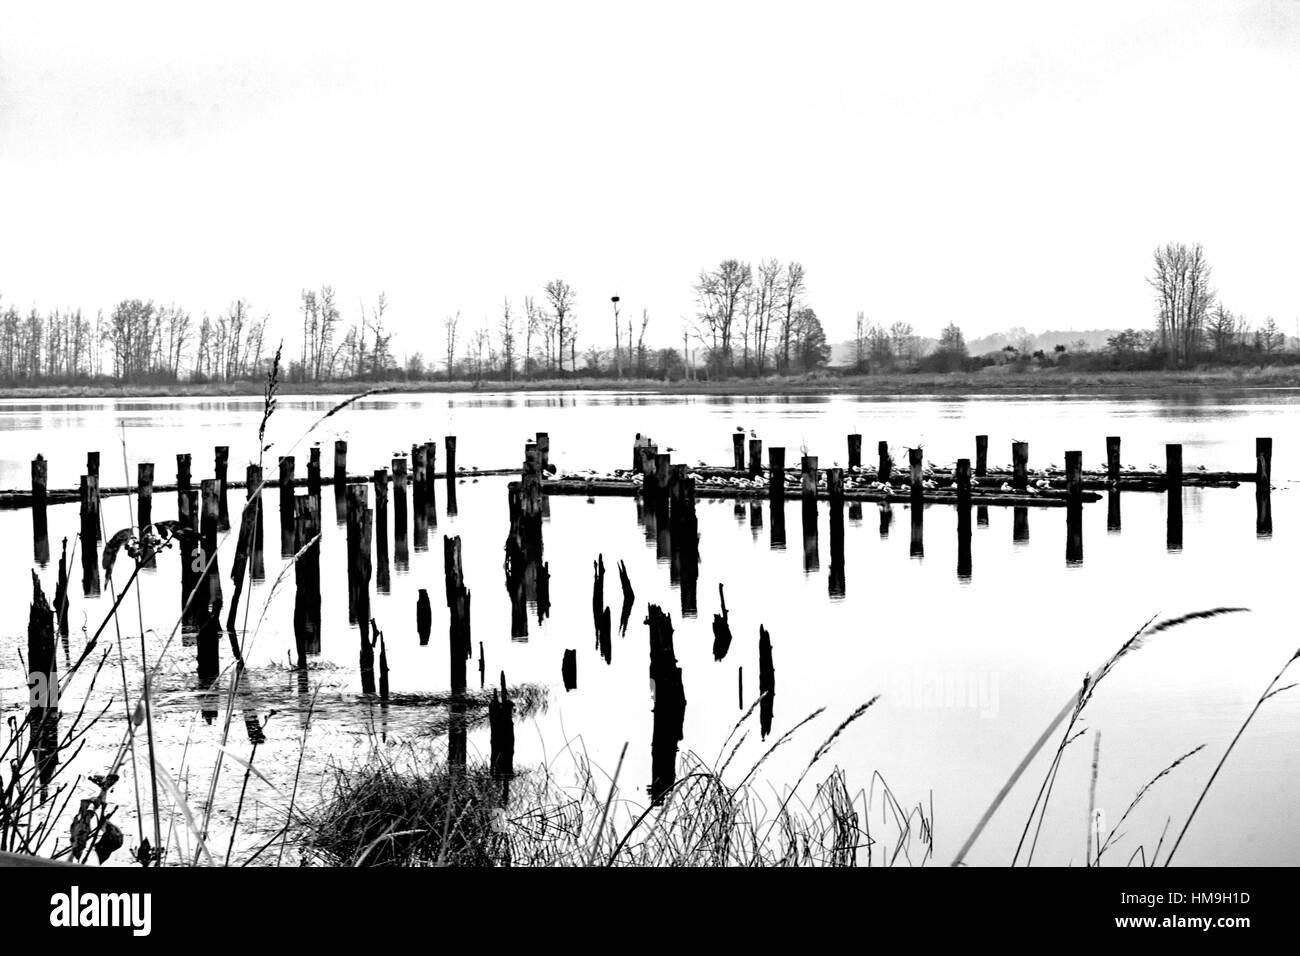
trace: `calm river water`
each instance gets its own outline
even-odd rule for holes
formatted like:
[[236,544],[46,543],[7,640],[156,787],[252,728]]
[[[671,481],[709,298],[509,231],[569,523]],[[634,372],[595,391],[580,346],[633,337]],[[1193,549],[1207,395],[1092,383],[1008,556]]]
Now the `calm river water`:
[[[884,439],[902,461],[917,443],[937,465],[974,455],[974,435],[990,435],[990,465],[1007,464],[1013,439],[1030,442],[1030,466],[1062,465],[1065,449],[1081,449],[1090,470],[1104,460],[1105,435],[1121,435],[1125,464],[1163,464],[1165,442],[1182,442],[1186,469],[1252,470],[1255,436],[1274,437],[1273,534],[1257,535],[1253,488],[1184,490],[1182,547],[1168,547],[1165,494],[1124,493],[1121,531],[1109,531],[1105,501],[1083,506],[1083,561],[1067,563],[1065,509],[1030,509],[1019,535],[1010,508],[991,507],[973,531],[971,576],[958,578],[956,511],[940,504],[924,509],[923,555],[913,553],[908,505],[895,502],[888,526],[873,502],[845,522],[843,596],[830,596],[829,518],[822,503],[815,557],[805,553],[798,502],[786,505],[786,545],[774,547],[770,506],[700,501],[698,615],[682,618],[681,597],[630,499],[554,497],[544,531],[550,579],[551,616],[514,640],[502,568],[507,478],[459,483],[454,517],[439,484],[438,525],[371,608],[386,637],[393,695],[439,693],[449,686],[441,536],[460,534],[473,605],[474,687],[480,641],[488,674],[544,690],[517,727],[517,763],[549,762],[559,778],[572,772],[574,751],[610,773],[626,741],[622,795],[643,801],[650,774],[651,707],[645,604],[658,603],[672,615],[687,701],[683,747],[712,760],[739,715],[736,668],[743,668],[746,704],[757,691],[759,625],[771,632],[776,675],[774,732],[781,733],[819,706],[827,710],[764,765],[774,788],[794,779],[827,734],[859,704],[880,693],[880,702],[838,739],[824,763],[845,768],[852,788],[871,788],[877,772],[904,805],[934,809],[934,863],[947,863],[1025,752],[1088,674],[1146,620],[1227,604],[1252,610],[1161,633],[1114,669],[1086,709],[1085,735],[1066,751],[1034,863],[1083,863],[1095,734],[1100,733],[1096,802],[1108,830],[1144,784],[1177,757],[1203,743],[1206,748],[1158,783],[1131,814],[1107,862],[1121,865],[1142,845],[1149,856],[1167,824],[1175,834],[1215,764],[1268,681],[1300,644],[1292,600],[1299,550],[1300,393],[1262,391],[1154,397],[687,397],[614,393],[448,394],[365,399],[306,433],[336,399],[283,397],[268,430],[267,475],[278,454],[296,454],[302,476],[310,444],[320,441],[328,474],[335,437],[349,441],[349,472],[367,474],[422,441],[457,437],[459,466],[515,468],[530,435],[549,431],[552,461],[565,471],[626,468],[636,432],[650,434],[679,461],[727,464],[737,427],[785,448],[792,464],[803,446],[826,466],[846,461],[845,434],[862,433],[867,462]],[[89,450],[101,451],[103,485],[125,484],[140,461],[156,462],[158,483],[175,481],[175,454],[193,453],[195,480],[211,475],[213,445],[229,445],[232,480],[258,455],[258,399],[0,401],[0,488],[27,488],[33,456],[48,458],[50,488],[75,488]],[[1179,851],[1179,863],[1299,864],[1300,698],[1292,692],[1269,700],[1239,743]],[[361,759],[376,732],[399,744],[439,730],[438,708],[399,702],[383,709],[360,698],[356,629],[347,627],[345,538],[327,488],[323,510],[324,644],[310,680],[321,687],[302,775],[308,800],[320,789],[329,764]],[[266,493],[266,578],[253,586],[248,681],[231,730],[231,752],[248,755],[244,716],[271,717],[256,761],[271,783],[252,778],[245,820],[254,836],[270,827],[296,772],[306,701],[286,664],[293,651],[293,574],[278,588],[277,495]],[[225,716],[223,694],[196,687],[194,649],[174,643],[153,716],[163,762],[201,805]],[[22,712],[29,568],[53,591],[55,566],[33,566],[31,512],[0,511],[8,599],[0,610],[0,689],[6,714]],[[127,682],[139,682],[139,619],[156,656],[179,612],[179,557],[170,551],[141,580],[141,603],[122,618]],[[1008,864],[1049,758],[1034,763],[968,857],[971,864]],[[606,602],[619,614],[618,560],[625,561],[638,601],[625,637],[615,636],[609,665],[594,648],[591,614],[592,563],[601,554],[607,567]],[[101,774],[121,734],[121,672],[114,654],[96,692],[120,719],[91,737],[76,769]],[[74,658],[111,604],[109,592],[85,598],[74,560],[71,653]],[[724,662],[713,661],[711,624],[724,583],[735,641]],[[49,508],[52,551],[78,531],[76,504]],[[433,598],[433,640],[421,648],[414,630],[418,589]],[[102,506],[108,534],[132,522],[134,500],[107,498]],[[129,847],[137,841],[130,777],[115,790]],[[233,808],[243,771],[227,763],[218,803]],[[564,691],[560,661],[570,647],[577,652],[578,689]],[[154,519],[175,517],[175,494],[157,493]],[[739,764],[770,747],[753,734],[743,744]],[[227,590],[233,534],[219,558]],[[486,751],[486,736],[476,729],[470,751]],[[236,514],[244,492],[230,492]]]

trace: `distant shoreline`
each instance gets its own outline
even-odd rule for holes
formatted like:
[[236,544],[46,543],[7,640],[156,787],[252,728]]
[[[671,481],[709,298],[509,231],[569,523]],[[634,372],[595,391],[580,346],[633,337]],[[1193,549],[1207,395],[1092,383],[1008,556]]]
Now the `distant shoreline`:
[[[353,395],[367,391],[407,394],[602,391],[675,395],[849,395],[880,396],[903,395],[1097,394],[1134,391],[1174,391],[1300,388],[1300,366],[1173,371],[1103,372],[1073,372],[1067,369],[1046,369],[1013,373],[998,371],[865,375],[818,375],[708,381],[573,378],[507,382],[429,381],[282,383],[278,393],[285,398],[325,395]],[[0,388],[0,399],[12,400],[204,397],[260,397],[264,386],[259,380],[233,382],[115,385],[107,383]]]

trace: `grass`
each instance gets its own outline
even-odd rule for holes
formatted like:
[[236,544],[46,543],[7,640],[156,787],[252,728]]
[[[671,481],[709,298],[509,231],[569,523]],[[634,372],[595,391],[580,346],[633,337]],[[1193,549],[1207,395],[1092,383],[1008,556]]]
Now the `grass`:
[[[805,800],[798,787],[846,728],[865,714],[868,703],[849,714],[814,751],[799,780],[782,792],[767,792],[756,772],[770,754],[822,713],[817,711],[782,735],[746,770],[722,759],[732,738],[752,717],[754,706],[741,718],[713,762],[688,752],[679,757],[677,778],[661,805],[627,797],[619,787],[623,757],[611,776],[571,750],[575,782],[566,785],[547,767],[526,769],[507,781],[494,778],[483,761],[452,767],[429,746],[392,749],[374,746],[360,767],[334,767],[331,793],[321,804],[292,822],[301,862],[334,866],[732,866],[749,867],[925,864],[932,856],[933,815],[920,805],[905,809],[879,777],[870,789],[853,792],[842,769],[832,769]],[[884,820],[873,835],[869,822],[878,816]]]

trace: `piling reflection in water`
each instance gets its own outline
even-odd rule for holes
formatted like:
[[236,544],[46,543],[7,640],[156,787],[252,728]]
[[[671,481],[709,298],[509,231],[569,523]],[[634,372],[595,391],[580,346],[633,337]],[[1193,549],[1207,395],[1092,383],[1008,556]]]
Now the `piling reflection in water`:
[[771,550],[784,551],[786,547],[785,512],[785,503],[784,498],[771,498],[769,502],[769,545]]
[[989,511],[988,506],[982,505],[976,507],[976,523],[977,527],[988,527],[989,523]]
[[1167,529],[1166,542],[1167,550],[1171,552],[1178,552],[1182,550],[1183,544],[1183,506],[1182,493],[1181,488],[1177,490],[1172,490],[1166,494],[1167,508],[1166,531]]
[[841,600],[845,597],[846,591],[844,552],[844,508],[842,500],[830,504],[830,567],[828,581],[828,595],[833,600]]
[[1255,501],[1256,505],[1256,533],[1259,538],[1271,537],[1273,529],[1271,511],[1271,489],[1267,483],[1256,485]]
[[374,523],[375,536],[376,588],[379,594],[390,594],[390,574],[388,544],[388,474],[386,469],[376,469],[372,478],[375,494]]
[[1076,502],[1072,502],[1067,505],[1066,562],[1067,566],[1077,566],[1083,564],[1082,505]]
[[910,540],[909,553],[910,557],[919,559],[924,557],[924,505],[914,501],[909,507],[910,513]]
[[1029,507],[1013,507],[1013,522],[1012,537],[1013,543],[1019,543],[1028,542],[1030,538],[1029,523]]
[[1119,533],[1122,529],[1121,500],[1121,492],[1113,487],[1108,490],[1107,497],[1107,533]]
[[765,739],[770,734],[774,715],[774,705],[775,685],[771,638],[765,627],[760,626],[759,641],[759,656],[760,728],[761,738]]
[[753,540],[758,541],[764,524],[763,519],[762,506],[761,502],[755,500],[749,502],[748,506],[749,514],[749,523]]
[[686,704],[681,669],[678,665],[673,644],[673,630],[671,620],[656,604],[648,606],[646,622],[649,629],[650,661],[650,683],[653,702],[653,726],[651,748],[652,777],[648,790],[653,805],[662,805],[664,795],[675,783],[678,746],[682,739]]
[[805,573],[815,573],[819,568],[818,514],[816,502],[810,502],[804,501],[801,508],[802,515],[803,565]]
[[409,571],[407,484],[407,463],[405,457],[392,457],[391,465],[393,480],[393,528],[394,550],[393,560],[399,575]]
[[512,640],[525,641],[528,635],[528,607],[530,603],[536,608],[539,624],[549,615],[549,567],[543,561],[543,500],[540,461],[536,445],[530,442],[525,449],[525,460],[521,480],[510,484],[507,489],[510,528],[505,547],[505,583],[511,602]]
[[887,501],[881,501],[878,506],[879,518],[879,535],[881,539],[887,539],[888,537],[893,518],[893,514],[892,505]]

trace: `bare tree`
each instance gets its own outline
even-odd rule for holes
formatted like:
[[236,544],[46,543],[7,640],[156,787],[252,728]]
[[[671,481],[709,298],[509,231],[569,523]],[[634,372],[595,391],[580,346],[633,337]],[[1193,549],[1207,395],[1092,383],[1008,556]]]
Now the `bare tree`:
[[503,300],[503,309],[498,331],[501,344],[504,365],[503,370],[507,381],[513,381],[515,358],[515,334],[514,321],[511,310],[511,306],[508,296]]
[[714,271],[702,270],[694,289],[700,306],[700,318],[709,332],[715,357],[721,374],[725,377],[731,368],[733,323],[743,311],[746,292],[752,281],[752,270],[749,264],[732,259],[722,261]]
[[460,319],[460,311],[453,314],[445,316],[443,321],[445,348],[445,360],[448,380],[452,379],[454,374],[457,334],[457,330]]
[[541,334],[542,313],[537,309],[533,296],[525,296],[524,302],[525,308],[525,344],[523,368],[526,379],[531,377],[532,348],[533,340]]
[[781,342],[781,373],[788,373],[790,361],[792,337],[796,331],[796,317],[805,289],[805,270],[801,263],[789,262],[781,279],[780,296],[781,324],[780,328]]
[[1215,296],[1209,287],[1210,267],[1200,244],[1189,246],[1182,243],[1169,243],[1153,252],[1153,273],[1147,280],[1156,291],[1157,309],[1157,330],[1161,345],[1175,366],[1185,365],[1192,359],[1198,349],[1207,314]]
[[575,296],[571,287],[560,278],[546,283],[545,293],[550,304],[550,310],[557,327],[559,366],[560,377],[564,375],[563,357],[566,344],[573,342],[573,348],[576,352],[576,336],[573,332],[571,320],[566,333],[566,320],[570,320],[574,305]]
[[863,311],[858,311],[856,315],[854,343],[854,359],[855,371],[860,373],[866,370],[868,358],[868,341],[870,326]]

